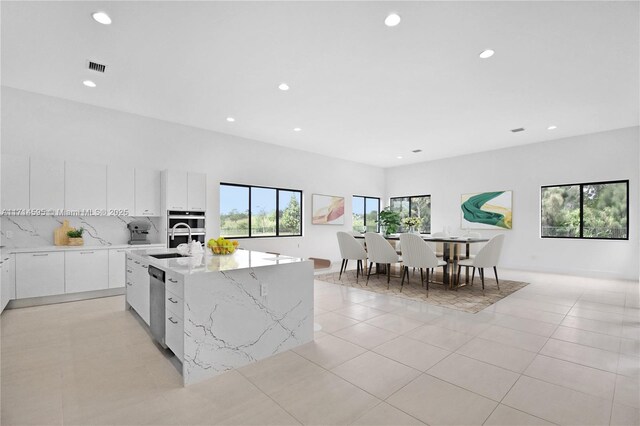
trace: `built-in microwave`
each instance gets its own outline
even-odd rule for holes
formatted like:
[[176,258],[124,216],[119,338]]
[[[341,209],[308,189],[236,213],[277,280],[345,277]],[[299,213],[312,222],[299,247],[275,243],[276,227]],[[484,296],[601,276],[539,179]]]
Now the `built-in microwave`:
[[204,243],[206,230],[205,225],[205,212],[199,211],[179,211],[171,210],[167,212],[167,248],[175,248],[180,244],[189,242],[189,229],[182,225],[173,229],[175,225],[182,223],[188,225],[191,229],[191,239]]

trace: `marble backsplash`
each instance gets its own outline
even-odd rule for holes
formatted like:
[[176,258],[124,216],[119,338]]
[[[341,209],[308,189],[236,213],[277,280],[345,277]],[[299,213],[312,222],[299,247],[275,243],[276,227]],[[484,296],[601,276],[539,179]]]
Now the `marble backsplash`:
[[62,216],[2,216],[1,220],[0,241],[3,246],[11,248],[25,248],[47,246],[53,245],[54,229],[59,227],[65,219],[69,221],[70,226],[76,228],[83,227],[85,231],[83,236],[86,246],[103,246],[125,244],[129,241],[130,235],[127,225],[131,221],[139,219],[148,221],[151,225],[147,239],[152,243],[162,242],[160,230],[160,218],[152,217],[104,216],[72,216],[68,217]]

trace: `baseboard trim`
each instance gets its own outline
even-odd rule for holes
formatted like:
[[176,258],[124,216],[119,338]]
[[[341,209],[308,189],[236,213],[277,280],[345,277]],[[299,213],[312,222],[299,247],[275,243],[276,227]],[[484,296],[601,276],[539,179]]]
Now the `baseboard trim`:
[[78,301],[126,294],[124,286],[119,288],[115,288],[77,293],[58,295],[45,296],[11,300],[8,304],[5,309],[14,309],[37,306]]

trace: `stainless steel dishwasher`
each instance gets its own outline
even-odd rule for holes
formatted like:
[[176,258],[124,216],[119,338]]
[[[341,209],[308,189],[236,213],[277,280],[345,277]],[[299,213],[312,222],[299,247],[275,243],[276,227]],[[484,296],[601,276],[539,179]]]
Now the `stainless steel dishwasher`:
[[150,328],[152,336],[162,347],[166,348],[165,341],[165,272],[162,270],[150,265],[148,271],[150,278]]

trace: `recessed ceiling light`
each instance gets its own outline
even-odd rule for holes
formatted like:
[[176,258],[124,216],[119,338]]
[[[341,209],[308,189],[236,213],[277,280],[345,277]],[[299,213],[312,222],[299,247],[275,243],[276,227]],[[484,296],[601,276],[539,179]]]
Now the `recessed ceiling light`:
[[489,58],[493,56],[495,52],[493,51],[495,50],[487,49],[480,53],[479,57],[483,59]]
[[285,83],[280,83],[282,84],[279,84],[278,88],[283,91],[288,91],[290,87],[289,86],[289,85]]
[[104,25],[110,25],[112,22],[111,18],[104,12],[96,12],[92,14],[93,19],[97,22]]
[[400,159],[404,158],[403,157],[399,155],[395,158]]
[[231,117],[227,117],[226,120],[226,121],[231,122],[235,122],[235,118]]
[[89,80],[85,80],[84,82],[83,80],[83,84],[88,87],[95,88],[96,86],[96,85],[93,81]]
[[297,127],[292,130],[295,132],[300,132],[302,129],[298,127]]
[[391,27],[397,26],[400,22],[401,21],[401,17],[397,14],[395,13],[391,13],[386,17],[384,22],[386,26]]
[[558,126],[552,125],[548,127],[547,130],[555,130],[557,127]]

